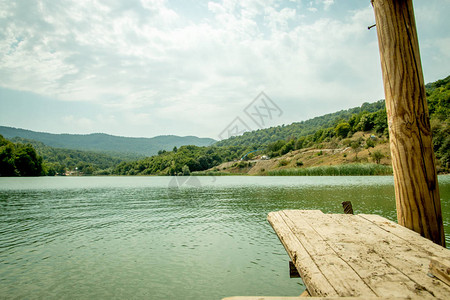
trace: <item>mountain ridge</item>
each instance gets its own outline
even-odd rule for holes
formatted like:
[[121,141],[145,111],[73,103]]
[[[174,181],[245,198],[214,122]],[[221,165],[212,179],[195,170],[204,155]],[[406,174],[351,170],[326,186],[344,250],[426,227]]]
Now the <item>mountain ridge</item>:
[[4,126],[0,126],[0,134],[9,139],[17,137],[34,140],[41,142],[48,146],[67,149],[114,152],[131,153],[147,156],[155,155],[159,150],[170,150],[174,147],[179,147],[185,145],[207,146],[217,141],[210,138],[201,138],[194,136],[163,135],[150,138],[140,137],[131,137],[117,136],[104,133],[76,134],[70,134],[66,133],[60,134],[56,134],[44,132],[39,132],[26,129]]

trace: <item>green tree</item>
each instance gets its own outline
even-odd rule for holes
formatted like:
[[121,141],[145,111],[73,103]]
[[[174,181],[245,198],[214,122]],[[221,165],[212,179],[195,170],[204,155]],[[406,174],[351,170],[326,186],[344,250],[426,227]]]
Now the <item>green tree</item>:
[[361,149],[360,146],[360,142],[356,141],[353,141],[350,145],[355,154],[355,160],[358,160],[358,157],[357,156]]
[[39,176],[43,175],[42,157],[38,156],[34,148],[29,144],[24,145],[20,143],[15,144],[5,139],[0,134],[0,176]]
[[350,131],[351,131],[351,127],[349,123],[345,122],[338,124],[335,129],[336,135],[342,138],[348,137],[347,136]]
[[0,176],[15,176],[19,175],[16,170],[14,159],[14,147],[12,143],[8,143],[10,144],[4,144],[4,145],[0,147]]
[[374,125],[374,115],[368,113],[363,115],[362,115],[358,124],[356,128],[357,130],[366,131],[373,129]]
[[374,128],[377,133],[382,134],[386,134],[387,136],[388,130],[388,124],[387,119],[386,108],[375,113],[374,122]]
[[378,164],[380,164],[382,158],[386,157],[385,156],[381,151],[377,150],[375,151],[371,154],[372,159]]
[[186,165],[185,164],[182,168],[183,177],[184,176],[188,176],[190,175],[190,171],[188,166]]

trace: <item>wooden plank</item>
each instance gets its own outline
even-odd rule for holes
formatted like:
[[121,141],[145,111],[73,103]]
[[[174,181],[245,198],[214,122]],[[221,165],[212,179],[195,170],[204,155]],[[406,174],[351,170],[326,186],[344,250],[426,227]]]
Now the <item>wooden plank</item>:
[[408,230],[408,229],[392,221],[378,215],[359,214],[359,216],[364,218],[372,222],[387,232],[392,234],[399,238],[409,242],[413,246],[418,248],[429,256],[435,256],[444,261],[450,263],[450,259],[449,250],[427,239],[425,239],[418,233],[412,230]]
[[[350,296],[358,296],[362,295],[369,296],[377,296],[353,269],[349,266],[347,262],[337,255],[335,251],[328,242],[328,237],[321,234],[317,230],[304,216],[298,213],[300,211],[284,210],[286,222],[294,233],[298,237],[312,257],[315,262],[321,271],[333,287],[341,297]],[[307,215],[309,217],[318,220],[323,220],[327,215],[314,212]]]
[[[436,253],[441,257],[450,257],[450,251],[423,238],[410,230],[382,218],[374,221],[368,220],[367,216],[339,215],[326,215],[318,211],[294,211],[286,210],[275,214],[281,219],[274,228],[281,240],[284,234],[279,232],[282,227],[297,238],[308,258],[320,271],[325,279],[336,291],[339,296],[354,296],[363,295],[367,296],[416,297],[428,298],[434,296],[445,300],[450,294],[450,288],[438,280],[427,276],[430,255]],[[315,283],[316,289],[310,293],[314,296],[320,296],[320,282],[304,280],[305,284],[309,290],[309,283]],[[423,251],[420,240],[425,241],[425,245],[432,244],[436,251]],[[402,236],[402,232],[413,233],[412,243],[397,236]],[[377,225],[380,221],[383,225],[396,230],[394,234]],[[295,258],[294,249],[285,244],[288,253]],[[301,269],[303,260],[293,259],[294,263]]]
[[450,267],[436,260],[432,259],[430,263],[429,270],[430,268],[430,273],[438,278],[446,284],[450,286]]
[[[307,211],[300,213],[326,239],[339,256],[349,263],[349,264],[378,295],[389,296],[414,296],[418,295],[425,297],[433,295],[445,300],[450,294],[450,289],[439,281],[426,275],[428,272],[429,256],[434,253],[425,252],[407,241],[387,232],[375,224],[360,216],[342,215],[328,215],[324,218],[319,218],[315,215],[309,215]],[[447,257],[450,257],[450,251],[418,236],[418,239],[437,246],[437,250],[446,252]],[[406,228],[394,223],[399,231],[410,232],[417,234]]]
[[273,227],[285,249],[292,249],[287,252],[293,262],[296,266],[301,276],[303,281],[312,295],[333,296],[338,296],[338,294],[319,269],[309,254],[288,226],[280,214],[280,212],[272,212],[268,214],[268,220],[272,227]]
[[[430,296],[437,294],[443,297],[450,294],[450,290],[442,287],[427,276],[423,266],[428,264],[428,258],[405,241],[389,235],[374,224],[366,221],[358,216],[352,217],[340,215],[328,215],[330,221],[336,230],[330,234],[330,241],[335,242],[334,246],[338,254],[342,256],[364,279],[378,295],[395,296],[412,296],[419,295],[423,297]],[[360,257],[356,259],[351,259],[356,253]],[[320,224],[315,224],[319,226],[319,231],[323,228]]]
[[[316,235],[320,235],[327,243],[329,248],[333,249],[332,257],[335,262],[338,258],[346,266],[344,274],[339,274],[340,282],[333,282],[337,285],[351,285],[352,290],[350,295],[340,295],[345,296],[373,295],[378,296],[384,295],[393,296],[404,296],[404,291],[398,289],[398,285],[405,285],[409,283],[414,290],[414,285],[404,276],[381,259],[377,253],[368,251],[363,242],[365,234],[360,234],[360,232],[349,232],[346,228],[339,225],[336,221],[331,219],[331,215],[318,216],[309,214],[309,212],[293,211],[287,213],[292,221],[300,227],[302,227],[308,224],[316,230]],[[349,215],[338,215],[346,217],[344,219],[353,219],[357,216]],[[327,263],[331,262],[327,256],[324,264],[324,268],[328,268]],[[389,275],[389,280],[384,280],[382,276]]]

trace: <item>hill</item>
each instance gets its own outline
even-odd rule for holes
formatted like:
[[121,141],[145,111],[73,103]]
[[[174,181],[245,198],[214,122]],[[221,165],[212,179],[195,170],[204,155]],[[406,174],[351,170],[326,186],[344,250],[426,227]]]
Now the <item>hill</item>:
[[171,135],[167,135],[150,138],[136,138],[115,136],[101,133],[96,133],[84,135],[72,134],[53,134],[3,126],[0,126],[0,135],[7,139],[18,137],[38,141],[43,143],[48,146],[59,148],[82,150],[97,151],[116,153],[120,153],[137,154],[143,156],[149,156],[157,154],[159,150],[171,150],[175,147],[179,147],[185,145],[208,146],[216,141],[209,138],[200,138],[193,136],[187,136],[183,137]]
[[218,142],[214,145],[221,146],[266,145],[281,140],[286,140],[294,137],[296,138],[313,134],[321,129],[333,127],[342,120],[348,120],[352,115],[359,114],[363,112],[373,113],[384,109],[385,105],[384,100],[380,100],[373,103],[363,103],[361,107],[357,107],[328,114],[304,121],[292,123],[293,124],[273,127],[247,132],[240,136],[235,136]]
[[[135,162],[123,162],[113,169],[112,173],[117,175],[152,174],[165,175],[188,174],[192,171],[199,175],[206,174],[212,175],[243,174],[261,174],[278,175],[277,170],[294,175],[298,172],[312,168],[341,165],[373,164],[375,172],[370,174],[379,174],[378,170],[389,171],[390,155],[388,144],[388,127],[384,99],[370,104],[366,102],[360,107],[345,110],[285,126],[281,126],[258,130],[218,142],[210,147],[193,147],[180,149]],[[433,143],[439,172],[450,172],[450,77],[426,85],[433,136]],[[358,171],[366,172],[365,165]],[[348,174],[356,175],[353,169]],[[263,158],[271,157],[270,162]]]

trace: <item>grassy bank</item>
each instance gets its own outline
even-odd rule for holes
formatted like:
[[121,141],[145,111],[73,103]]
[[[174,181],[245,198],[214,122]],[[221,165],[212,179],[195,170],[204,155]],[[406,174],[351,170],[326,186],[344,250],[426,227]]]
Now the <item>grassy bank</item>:
[[267,175],[272,176],[358,176],[381,175],[392,175],[392,167],[384,165],[376,164],[347,164],[343,165],[323,166],[306,168],[284,169],[275,170],[267,172]]

